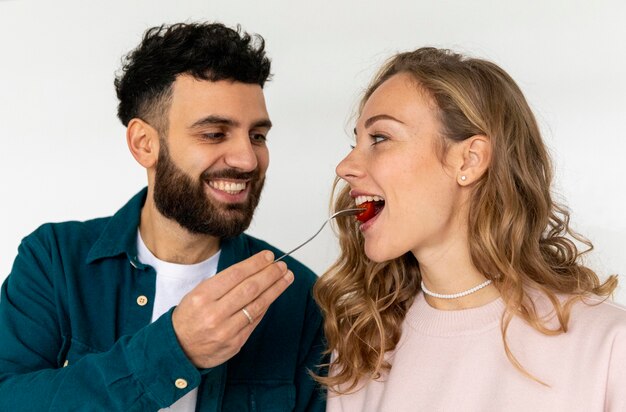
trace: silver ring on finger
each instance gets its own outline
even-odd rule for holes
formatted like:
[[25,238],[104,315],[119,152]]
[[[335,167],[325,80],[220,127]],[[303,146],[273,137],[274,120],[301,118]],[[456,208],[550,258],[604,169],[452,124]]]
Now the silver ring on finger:
[[242,308],[241,310],[247,319],[250,325],[251,324],[255,321],[254,320],[253,318],[250,314],[246,308]]

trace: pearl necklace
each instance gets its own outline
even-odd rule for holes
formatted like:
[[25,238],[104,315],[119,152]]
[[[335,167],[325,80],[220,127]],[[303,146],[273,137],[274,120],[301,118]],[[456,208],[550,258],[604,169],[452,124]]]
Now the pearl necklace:
[[427,289],[423,281],[421,281],[421,288],[424,294],[441,299],[455,299],[463,297],[473,293],[491,284],[493,280],[486,280],[486,281],[472,288],[465,291],[453,294],[441,294],[433,292]]

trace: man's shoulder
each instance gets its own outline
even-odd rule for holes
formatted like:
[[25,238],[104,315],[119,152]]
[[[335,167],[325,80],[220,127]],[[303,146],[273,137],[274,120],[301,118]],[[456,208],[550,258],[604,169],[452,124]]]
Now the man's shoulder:
[[82,249],[86,250],[97,241],[109,221],[112,217],[101,217],[83,221],[73,220],[62,222],[54,222],[44,223],[23,239],[22,243],[29,246],[42,247],[47,250],[58,249],[72,249],[75,253]]
[[84,259],[88,264],[101,259],[120,255],[124,252],[129,253],[136,253],[136,233],[140,218],[141,209],[145,200],[147,189],[145,188],[134,196],[120,209],[112,216],[95,218],[83,221],[70,221],[55,223],[47,223],[41,226],[23,240],[22,245],[39,253],[47,253],[52,255],[57,251],[61,258],[75,263],[77,259]]
[[52,241],[57,242],[64,242],[69,241],[84,242],[95,241],[103,231],[111,217],[109,216],[96,218],[84,221],[77,221],[51,222],[40,225],[38,228],[25,238],[25,242],[36,241],[47,243]]

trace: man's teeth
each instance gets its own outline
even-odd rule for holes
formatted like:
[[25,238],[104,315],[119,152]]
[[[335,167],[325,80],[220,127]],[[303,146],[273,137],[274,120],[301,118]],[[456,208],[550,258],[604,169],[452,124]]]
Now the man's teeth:
[[221,181],[209,181],[209,186],[215,189],[231,194],[236,194],[246,189],[246,182],[240,183],[229,182]]
[[367,202],[373,202],[384,201],[384,199],[378,196],[358,196],[355,198],[355,202],[357,206]]

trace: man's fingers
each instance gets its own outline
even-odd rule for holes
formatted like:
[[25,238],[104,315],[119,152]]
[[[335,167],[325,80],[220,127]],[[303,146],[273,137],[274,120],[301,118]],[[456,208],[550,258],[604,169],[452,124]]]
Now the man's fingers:
[[219,299],[245,280],[251,276],[259,272],[272,263],[274,259],[274,255],[271,251],[265,250],[254,255],[225,269],[217,274],[213,277],[201,283],[198,287],[202,289],[206,289],[206,293],[211,295],[215,299]]
[[[256,327],[270,306],[287,288],[293,281],[294,276],[291,271],[288,271],[266,289],[255,299],[246,304],[243,308],[232,314],[237,319],[237,323],[241,329],[245,329],[249,326]],[[248,318],[244,312],[244,308],[247,313],[252,319],[252,323]]]
[[230,308],[230,313],[232,314],[238,311],[254,300],[266,290],[283,278],[288,271],[286,264],[281,261],[268,266],[255,275],[247,278],[233,288],[218,300],[223,308]]
[[[234,340],[240,340],[241,344],[240,346],[244,344],[252,332],[262,320],[269,307],[276,299],[293,281],[293,273],[290,271],[283,276],[284,282],[277,282],[254,301],[232,314],[227,324],[225,323],[224,336]],[[233,344],[237,347],[237,342]]]

